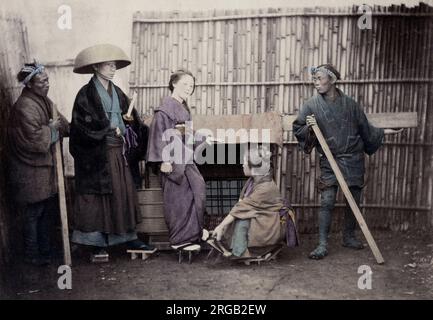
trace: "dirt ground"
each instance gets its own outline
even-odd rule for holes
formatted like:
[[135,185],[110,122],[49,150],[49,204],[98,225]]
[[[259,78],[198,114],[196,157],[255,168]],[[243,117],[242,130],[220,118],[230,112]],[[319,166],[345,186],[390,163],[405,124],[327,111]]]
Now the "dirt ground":
[[[377,243],[386,261],[385,265],[377,265],[369,248],[359,251],[343,248],[340,244],[340,236],[335,234],[330,239],[330,255],[322,261],[311,260],[306,257],[316,243],[316,235],[301,235],[301,246],[294,249],[284,248],[276,261],[247,266],[224,260],[206,260],[207,251],[203,251],[195,257],[191,266],[187,262],[179,264],[175,252],[161,252],[146,261],[129,259],[122,247],[114,248],[111,252],[111,262],[103,264],[92,264],[88,262],[88,254],[81,249],[74,251],[72,273],[72,290],[60,290],[57,286],[58,277],[57,268],[60,263],[45,267],[30,267],[21,263],[16,264],[9,278],[10,293],[5,299],[214,299],[380,299],[433,299],[433,238],[431,234],[419,234],[415,235],[387,232],[374,232]],[[371,289],[358,289],[358,280],[362,275],[357,272],[360,265],[370,266],[372,271]]]

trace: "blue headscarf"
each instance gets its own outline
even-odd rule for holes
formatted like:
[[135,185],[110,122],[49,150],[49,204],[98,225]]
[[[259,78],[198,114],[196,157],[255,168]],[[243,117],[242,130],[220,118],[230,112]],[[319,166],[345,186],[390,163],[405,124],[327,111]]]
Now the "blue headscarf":
[[39,74],[43,72],[45,68],[42,64],[39,64],[35,63],[35,66],[29,65],[24,66],[20,71],[21,74],[21,72],[25,73],[29,73],[23,81],[20,82],[24,85],[25,85],[37,74]]
[[325,74],[329,75],[333,82],[335,82],[340,79],[340,75],[339,73],[332,65],[328,64],[324,64],[317,67],[314,67],[314,66],[310,68],[310,71],[312,75],[320,71],[325,73]]

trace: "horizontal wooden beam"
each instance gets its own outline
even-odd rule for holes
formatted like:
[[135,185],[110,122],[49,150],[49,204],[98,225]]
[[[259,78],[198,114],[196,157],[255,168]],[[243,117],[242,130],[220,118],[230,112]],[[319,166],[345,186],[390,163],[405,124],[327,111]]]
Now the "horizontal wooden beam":
[[[246,19],[269,18],[298,17],[354,17],[361,16],[363,13],[355,12],[321,12],[317,11],[313,12],[308,12],[301,11],[297,12],[277,13],[261,13],[245,15],[216,16],[204,17],[158,18],[149,18],[140,16],[140,14],[135,14],[133,18],[133,23],[179,23],[202,22],[218,21],[237,20]],[[371,15],[377,17],[381,16],[392,17],[392,16],[399,17],[417,17],[419,18],[432,17],[433,13],[429,12],[424,13],[396,12],[376,12],[372,11]]]
[[[260,129],[271,129],[275,131],[272,142],[276,141],[275,135],[280,134],[279,126],[285,131],[292,131],[292,125],[298,115],[283,115],[281,125],[278,123],[279,115],[276,111],[257,114],[247,114],[241,115],[237,114],[231,115],[193,115],[193,120],[194,130],[205,128],[214,131],[218,129],[236,129],[234,130],[255,128]],[[366,114],[369,121],[375,126],[381,128],[413,128],[418,126],[417,112],[397,112],[395,113],[378,113]],[[152,117],[145,118],[146,125],[151,125]]]
[[[382,147],[384,146],[393,147],[391,146],[401,147],[405,147],[424,148],[429,148],[433,147],[433,143],[426,143],[420,142],[422,143],[412,142],[400,142],[388,141],[384,141],[382,145]],[[295,140],[291,140],[293,141],[285,141],[284,140],[283,145],[297,145],[299,141]]]
[[[366,114],[368,120],[375,126],[379,128],[413,128],[418,126],[417,112],[397,112],[395,113],[378,113]],[[283,131],[292,131],[292,125],[298,115],[284,115],[282,120],[283,124]]]
[[[367,204],[362,204],[359,206],[360,208],[371,209],[382,209],[402,211],[430,211],[433,209],[429,207],[410,206],[398,205],[389,205],[369,203]],[[318,208],[322,207],[320,203],[305,203],[303,204],[297,203],[293,204],[291,204],[292,207],[297,208]],[[337,203],[336,202],[335,207],[342,208],[346,207],[346,203]]]
[[396,113],[383,113],[367,114],[368,120],[375,126],[381,128],[413,128],[418,126],[417,112],[398,112]]
[[[225,86],[264,86],[297,85],[312,85],[312,81],[307,79],[308,80],[298,80],[276,81],[269,81],[247,82],[211,82],[201,83],[199,82],[195,84],[196,87],[200,87],[202,86],[206,87]],[[390,84],[413,83],[419,84],[426,83],[433,83],[433,79],[427,78],[389,78],[387,79],[351,79],[339,80],[337,84]],[[134,82],[130,82],[130,89],[149,89],[168,88],[168,85],[166,83],[156,84],[135,84]]]
[[[234,133],[241,133],[241,130],[247,130],[248,137],[248,142],[268,142],[261,139],[266,137],[264,130],[269,130],[269,142],[277,144],[282,145],[283,139],[283,133],[280,113],[274,112],[263,112],[265,113],[251,114],[219,115],[192,115],[194,132],[200,129],[205,129],[211,131],[216,138],[221,138],[227,142],[225,143],[242,143],[240,135],[234,136],[235,140],[234,142],[227,137],[218,137],[218,130],[234,130]],[[145,124],[150,125],[153,117],[151,116],[144,120]],[[256,129],[258,134],[255,138],[251,133],[250,129]]]

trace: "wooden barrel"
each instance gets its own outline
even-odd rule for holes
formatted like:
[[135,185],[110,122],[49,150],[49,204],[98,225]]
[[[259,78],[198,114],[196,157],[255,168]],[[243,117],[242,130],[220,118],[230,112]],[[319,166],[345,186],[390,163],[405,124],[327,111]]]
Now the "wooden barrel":
[[137,232],[146,234],[147,235],[161,235],[168,234],[168,231],[164,216],[163,207],[163,197],[161,188],[150,188],[138,190],[138,199],[141,215],[143,220],[137,227]]

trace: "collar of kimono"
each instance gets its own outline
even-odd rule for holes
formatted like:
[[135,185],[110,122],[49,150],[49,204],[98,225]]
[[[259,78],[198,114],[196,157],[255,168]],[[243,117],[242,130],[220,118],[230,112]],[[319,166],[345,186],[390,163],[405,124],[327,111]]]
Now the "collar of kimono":
[[335,82],[337,81],[337,76],[330,70],[322,66],[323,67],[316,68],[318,67],[311,67],[311,69],[310,70],[312,75],[320,71],[325,73],[329,75],[334,83]]
[[190,113],[190,110],[188,106],[186,101],[185,100],[182,102],[178,101],[177,99],[172,96],[169,96],[169,97],[176,102],[174,103],[179,105],[189,113]]
[[272,181],[272,176],[270,172],[268,174],[261,176],[253,176],[254,182],[254,184],[259,184],[259,183]]
[[181,103],[172,97],[171,96],[167,96],[163,98],[162,105],[156,110],[164,113],[172,120],[176,123],[184,123],[179,119],[185,119],[189,118],[190,113],[189,109],[186,105]]
[[29,88],[25,87],[22,92],[22,96],[26,97],[32,100],[38,104],[43,108],[47,108],[47,110],[51,118],[52,108],[52,104],[51,100],[47,97],[43,97],[32,92]]

